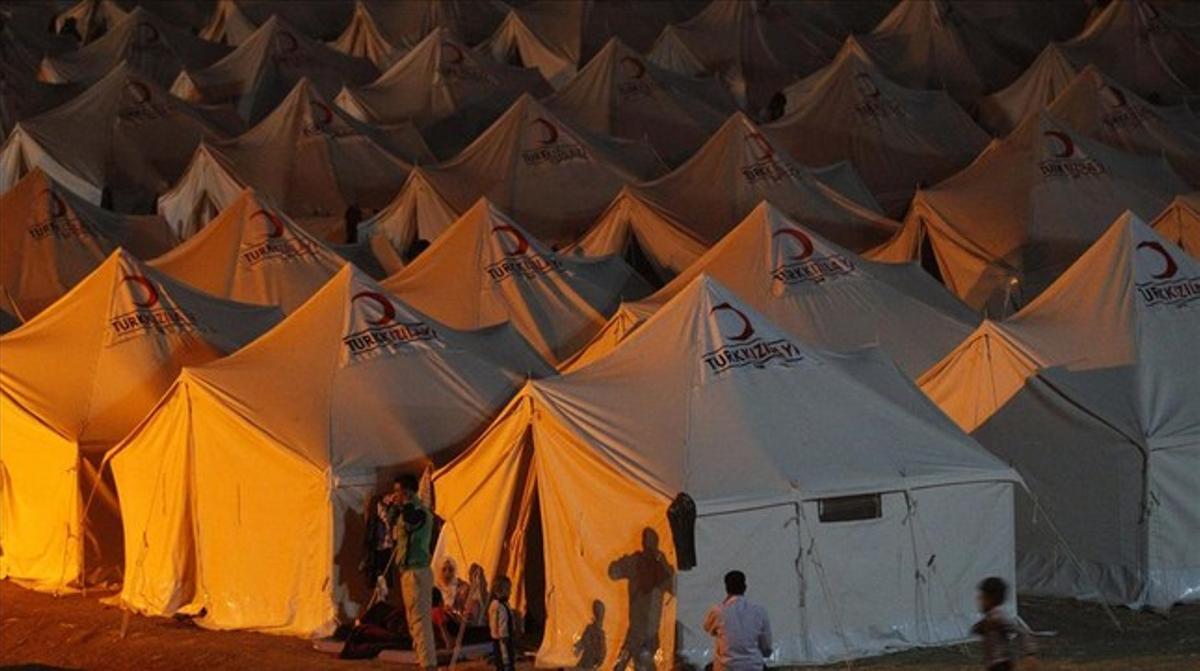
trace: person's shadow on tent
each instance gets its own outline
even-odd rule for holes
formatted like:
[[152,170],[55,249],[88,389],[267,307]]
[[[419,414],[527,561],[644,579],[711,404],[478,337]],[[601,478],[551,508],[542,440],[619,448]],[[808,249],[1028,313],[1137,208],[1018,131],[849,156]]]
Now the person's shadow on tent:
[[593,671],[599,669],[607,656],[607,648],[606,635],[604,630],[605,604],[599,600],[594,600],[592,605],[593,619],[585,629],[574,645],[574,651],[578,658],[574,669],[582,671]]
[[660,646],[659,634],[666,595],[674,592],[674,571],[664,555],[659,549],[659,536],[652,528],[643,529],[641,550],[622,556],[611,563],[607,571],[611,580],[627,580],[628,600],[628,628],[614,667],[614,671],[622,671],[631,665],[635,671],[649,671],[656,668],[655,658]]

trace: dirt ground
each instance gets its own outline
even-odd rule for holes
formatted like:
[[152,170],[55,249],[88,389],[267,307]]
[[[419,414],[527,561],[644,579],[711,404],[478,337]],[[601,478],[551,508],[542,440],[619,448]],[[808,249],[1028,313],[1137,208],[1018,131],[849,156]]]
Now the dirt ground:
[[[120,639],[122,611],[103,605],[95,595],[56,597],[29,591],[7,582],[0,582],[0,667],[154,671],[160,669],[343,669],[349,671],[398,668],[378,661],[340,661],[313,651],[309,641],[245,632],[214,632],[164,618],[131,617],[125,639]],[[1200,605],[1175,608],[1168,617],[1119,609],[1115,611],[1124,631],[1117,631],[1098,606],[1062,600],[1028,598],[1021,601],[1022,614],[1036,631],[1053,630],[1057,635],[1039,638],[1041,656],[1038,671],[1089,669],[1108,671],[1200,671]],[[909,652],[822,668],[866,668],[875,671],[925,670],[936,671],[978,671],[978,651],[973,644]],[[487,667],[475,662],[462,668],[476,671]]]

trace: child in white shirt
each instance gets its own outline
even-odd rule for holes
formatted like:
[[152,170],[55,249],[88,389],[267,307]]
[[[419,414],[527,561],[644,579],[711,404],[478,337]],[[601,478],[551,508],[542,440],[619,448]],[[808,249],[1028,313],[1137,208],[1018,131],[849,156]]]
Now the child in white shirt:
[[498,671],[513,671],[515,667],[515,658],[513,644],[514,620],[513,614],[508,602],[511,595],[512,583],[510,579],[505,576],[498,576],[493,585],[492,597],[487,610],[490,633],[493,643],[494,665]]

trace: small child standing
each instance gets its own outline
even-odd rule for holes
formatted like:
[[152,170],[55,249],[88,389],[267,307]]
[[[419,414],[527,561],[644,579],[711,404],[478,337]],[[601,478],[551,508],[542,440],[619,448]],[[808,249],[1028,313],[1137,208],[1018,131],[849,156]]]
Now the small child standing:
[[514,621],[512,611],[508,604],[512,588],[512,581],[507,576],[498,576],[493,584],[492,597],[487,610],[490,633],[493,643],[494,663],[497,671],[513,671],[515,667],[515,658],[513,644],[513,627]]
[[1002,578],[990,577],[981,582],[978,587],[978,599],[983,618],[972,627],[972,633],[981,637],[983,646],[985,669],[989,671],[1032,671],[1035,667],[1035,647],[1030,633],[1007,614],[1003,608],[1007,595],[1008,586]]

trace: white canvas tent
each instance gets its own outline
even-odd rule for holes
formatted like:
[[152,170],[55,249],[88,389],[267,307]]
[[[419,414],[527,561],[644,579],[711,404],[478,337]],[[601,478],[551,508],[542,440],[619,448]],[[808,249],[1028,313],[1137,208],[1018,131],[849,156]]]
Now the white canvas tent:
[[1071,61],[1060,45],[1052,43],[1045,47],[1034,62],[1014,81],[1004,88],[979,99],[976,114],[981,124],[998,137],[1005,136],[1024,119],[1043,110],[1074,80],[1079,71]]
[[1082,33],[1061,46],[1076,63],[1093,65],[1145,98],[1162,103],[1182,102],[1195,95],[1200,84],[1200,42],[1192,30],[1178,24],[1172,17],[1160,13],[1155,3],[1145,0],[1112,0],[1100,14],[1092,19]]
[[637,193],[667,209],[700,239],[710,244],[716,242],[763,200],[769,201],[837,243],[855,250],[867,249],[884,241],[895,232],[898,224],[878,213],[878,203],[847,162],[817,170],[800,165],[769,132],[762,130],[742,113],[736,113],[683,165],[659,179],[637,185]]
[[230,353],[273,326],[281,318],[277,310],[232,303],[204,295],[145,266],[119,249],[57,302],[19,328],[0,338],[0,459],[5,485],[0,491],[0,578],[11,578],[38,589],[61,591],[83,582],[111,578],[120,565],[121,535],[111,483],[98,477],[100,458],[150,411],[183,366],[209,361]]
[[890,80],[854,37],[850,37],[831,65],[788,87],[784,92],[787,99],[786,113],[781,119],[763,127],[795,157],[806,165],[826,165],[847,159],[889,214],[902,217],[918,185],[936,182],[969,164],[990,139],[946,92],[905,88]]
[[987,35],[1009,54],[1020,62],[1028,62],[1050,43],[1069,39],[1075,36],[1083,29],[1096,5],[1092,0],[1059,0],[1055,2],[1028,2],[1024,0],[953,0],[953,11],[963,14],[966,19],[984,29]]
[[402,469],[420,469],[469,442],[529,375],[543,375],[548,369],[512,329],[502,326],[480,333],[458,332],[429,319],[347,265],[294,314],[250,346],[222,360],[185,369],[145,421],[112,452],[111,461],[125,524],[126,572],[120,599],[125,607],[154,616],[205,611],[196,621],[209,629],[252,629],[303,636],[330,634],[339,616],[353,618],[366,598],[358,570],[368,499]]
[[990,32],[987,25],[977,21],[967,12],[956,9],[957,4],[944,0],[902,0],[879,24],[871,33],[856,38],[893,80],[908,87],[944,90],[962,104],[970,106],[978,98],[1007,84],[1018,76],[1024,63],[1019,53],[1015,53],[1010,45],[1001,44]]
[[174,278],[211,295],[250,304],[277,306],[288,315],[302,304],[346,263],[343,258],[328,248],[251,190],[247,189],[198,233],[170,252],[150,262],[151,266]]
[[[402,259],[418,240],[431,241],[436,239],[458,219],[460,213],[439,194],[420,168],[415,168],[398,195],[387,207],[359,225],[359,237],[373,240],[372,245],[384,242]],[[377,258],[385,259],[381,254],[376,253]],[[400,268],[395,266],[393,273]]]
[[[411,165],[399,158],[395,140],[333,108],[308,79],[303,77],[273,112],[250,130],[234,139],[209,143],[208,153],[220,155],[221,160],[198,155],[186,177],[199,183],[177,184],[170,195],[171,208],[181,213],[193,213],[204,195],[217,204],[231,182],[239,182],[256,189],[286,213],[326,239],[342,241],[341,219],[350,205],[378,210],[390,202],[406,179]],[[416,133],[406,150],[431,157]]]
[[0,285],[4,292],[4,308],[10,309],[23,320],[31,319],[90,273],[116,249],[121,246],[137,258],[148,259],[168,251],[178,241],[159,217],[116,214],[92,205],[51,180],[44,172],[36,168],[0,196]]
[[358,236],[355,242],[329,245],[332,251],[375,280],[381,280],[399,271],[404,266],[404,255],[382,236],[370,234]]
[[57,34],[53,28],[46,30],[47,22],[52,22],[54,13],[52,6],[41,3],[5,3],[0,9],[0,62],[29,74],[36,73],[38,65],[43,57],[70,51],[78,48],[78,41],[70,37]]
[[134,9],[145,6],[146,9],[172,24],[186,29],[193,34],[197,34],[206,24],[213,13],[217,4],[217,0],[198,0],[183,2],[153,2],[141,4],[132,3],[128,0],[122,0]]
[[[436,165],[420,168],[422,183],[430,186],[455,212],[464,212],[483,196],[517,219],[538,238],[550,243],[572,242],[608,204],[625,184],[659,175],[666,168],[648,145],[599,136],[573,126],[560,118],[530,96],[523,94],[494,124],[454,158]],[[408,187],[414,186],[412,179],[396,198],[406,200]]]
[[640,51],[648,50],[656,36],[667,24],[684,20],[690,15],[686,2],[678,0],[662,0],[647,3],[634,0],[534,0],[529,3],[512,8],[491,37],[479,47],[482,52],[489,53],[496,61],[536,68],[554,88],[561,88],[577,74],[579,68],[591,60],[611,38],[618,37]]
[[557,114],[592,132],[633,140],[646,139],[669,165],[678,165],[695,152],[723,123],[735,109],[735,102],[716,79],[687,77],[660,67],[648,61],[618,38],[612,38],[578,74],[553,95],[543,100],[544,104]]
[[1170,204],[1151,224],[1158,234],[1176,244],[1193,257],[1200,259],[1200,192],[1194,192],[1176,197]]
[[472,141],[512,105],[524,92],[539,98],[550,92],[549,86],[535,70],[509,67],[495,62],[471,49],[446,28],[436,28],[374,82],[361,87],[342,89],[334,102],[352,116],[364,122],[383,124],[410,122],[423,130],[438,156],[451,157]]
[[293,0],[218,0],[206,22],[200,29],[199,33],[202,38],[216,43],[239,46],[249,40],[254,31],[275,17],[282,19],[295,28],[303,35],[319,41],[333,40],[344,30],[351,20],[354,5],[346,0],[338,1],[297,2]]
[[172,93],[188,101],[212,104],[231,103],[248,123],[257,123],[270,113],[294,88],[301,78],[308,78],[324,98],[331,100],[344,85],[362,85],[378,76],[376,68],[368,61],[345,55],[309,38],[278,16],[272,16],[245,41],[228,55],[207,68],[183,71],[171,86]]
[[382,72],[407,51],[410,46],[388,36],[375,19],[367,3],[362,0],[356,0],[353,14],[350,23],[337,39],[330,42],[329,46],[335,50],[350,56],[366,60],[372,63]]
[[1024,590],[1159,608],[1200,597],[1200,524],[1197,520],[1195,491],[1200,484],[1200,369],[1200,266],[1130,213],[1123,215],[1063,276],[1023,310],[1001,323],[987,323],[921,380],[922,389],[952,418],[986,447],[1019,469],[1042,508],[1076,556],[1077,564],[1034,519],[1034,510],[1018,514],[1018,574]]
[[72,84],[48,84],[38,81],[32,71],[25,71],[15,66],[0,55],[0,142],[5,140],[20,120],[34,116],[65,103],[80,92],[81,86]]
[[406,44],[416,44],[436,29],[445,29],[458,36],[469,45],[476,45],[489,37],[502,21],[508,9],[508,5],[500,0],[408,0],[404,2],[395,2],[391,0],[363,0],[379,24],[387,34]]
[[1047,107],[1047,111],[1079,132],[1113,147],[1137,154],[1165,157],[1175,171],[1194,188],[1200,188],[1200,118],[1185,105],[1170,107],[1154,107],[1135,93],[1090,65]]
[[69,21],[73,21],[82,44],[86,44],[104,35],[106,31],[117,25],[129,15],[115,0],[80,0],[56,15],[53,21],[54,32],[61,34]]
[[55,8],[47,3],[5,3],[0,9],[0,63],[15,68],[25,74],[34,74],[40,61],[45,56],[63,53],[78,48],[78,41],[71,37],[59,35],[55,29],[47,31],[46,27],[54,21]]
[[242,179],[235,174],[235,170],[228,159],[223,156],[207,142],[201,142],[177,183],[157,198],[157,210],[180,239],[187,239],[203,228],[211,219],[232,203],[246,186]]
[[50,178],[91,202],[100,205],[105,188],[111,193],[112,210],[152,212],[155,195],[163,192],[182,174],[194,149],[203,138],[217,138],[223,134],[203,111],[173,97],[151,80],[124,63],[69,102],[36,116],[19,122],[0,150],[0,192],[8,189],[35,166],[41,168]]
[[[51,26],[56,33],[62,33],[68,20],[74,19],[76,29],[85,44],[101,39],[118,26],[129,15],[140,9],[146,10],[173,25],[195,32],[204,25],[214,10],[216,4],[214,0],[155,0],[139,3],[135,0],[52,0],[45,2],[35,1],[22,4],[31,5],[41,5],[53,15]],[[37,28],[41,29],[46,23],[42,22]]]
[[1158,214],[1174,196],[1189,189],[1162,157],[1144,157],[1126,153],[1083,135],[1045,112],[1029,117],[1007,137],[990,145],[968,168],[929,189],[918,192],[900,234],[872,257],[884,260],[917,259],[924,244],[929,244],[945,285],[969,305],[1001,316],[1034,298],[1100,236],[1114,218],[1127,209],[1147,218]]
[[113,68],[124,61],[163,87],[169,86],[183,68],[203,68],[222,58],[229,52],[228,48],[198,38],[184,28],[175,26],[139,6],[135,8],[101,38],[75,51],[43,59],[39,69],[39,78],[49,83],[91,82],[101,79]]
[[[701,628],[706,610],[722,599],[721,575],[732,568],[746,572],[752,599],[770,612],[774,645],[771,666],[823,662],[963,639],[973,619],[972,587],[981,575],[1013,576],[1013,488],[1018,476],[954,427],[888,360],[869,351],[852,356],[823,353],[795,339],[711,278],[699,277],[609,357],[569,375],[530,383],[468,451],[434,476],[437,511],[445,520],[437,555],[482,568],[489,580],[502,573],[514,579],[517,608],[540,606],[522,599],[527,577],[544,573],[546,625],[537,666],[574,668],[584,657],[598,666],[669,669],[712,661],[712,640]],[[680,492],[695,500],[696,568],[680,572],[667,509]],[[591,651],[576,644],[586,634],[604,640]],[[540,534],[543,556],[533,556],[529,537]],[[858,510],[842,519],[833,512],[838,504]]]
[[754,113],[764,108],[778,92],[798,77],[811,73],[827,62],[838,49],[838,41],[817,28],[787,3],[772,3],[713,1],[692,19],[665,28],[647,53],[648,60],[664,68],[689,76],[712,74],[721,79],[744,110]]
[[580,259],[554,253],[526,229],[502,213],[497,206],[482,198],[414,261],[382,284],[409,304],[456,329],[477,329],[509,321],[548,362],[556,363],[573,353],[603,325],[605,317],[614,311],[623,298],[638,299],[649,291],[645,283],[621,258]]
[[252,20],[243,13],[235,0],[218,0],[212,13],[205,24],[201,28],[198,34],[202,39],[219,44],[233,46],[239,46],[250,38],[258,27]]
[[793,0],[788,7],[799,13],[802,19],[811,22],[827,34],[838,39],[843,39],[853,34],[869,33],[895,6],[895,0],[801,0],[797,2]]
[[636,190],[628,188],[621,191],[592,227],[576,242],[564,248],[563,253],[589,257],[620,256],[645,278],[659,285],[666,283],[690,266],[707,250],[707,246],[664,209],[639,196]]
[[737,294],[740,299],[806,343],[829,351],[850,352],[875,345],[895,360],[897,366],[912,379],[922,374],[966,338],[979,322],[979,316],[957,300],[916,264],[886,264],[867,260],[820,237],[800,219],[791,218],[766,201],[750,213],[746,219],[672,281],[646,299],[625,305],[606,325],[604,330],[564,368],[573,370],[620,347],[634,329],[702,274],[712,277]]

